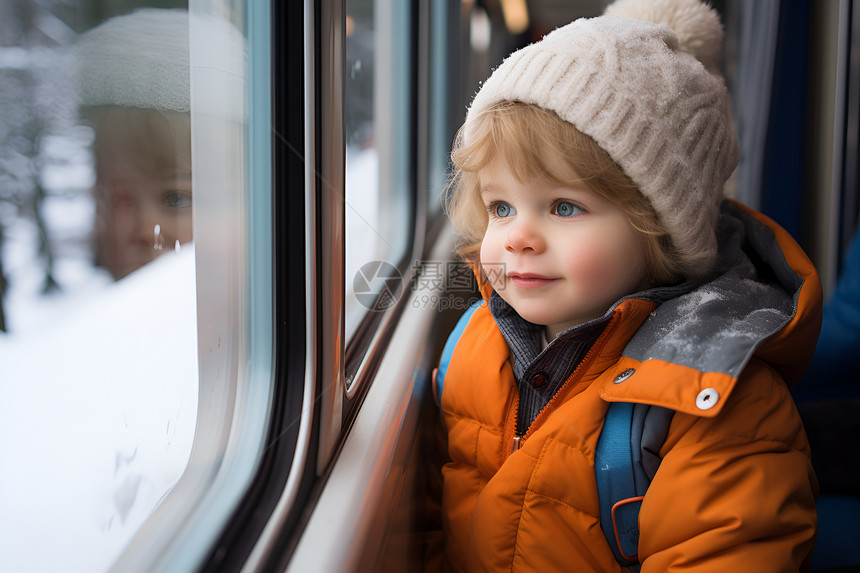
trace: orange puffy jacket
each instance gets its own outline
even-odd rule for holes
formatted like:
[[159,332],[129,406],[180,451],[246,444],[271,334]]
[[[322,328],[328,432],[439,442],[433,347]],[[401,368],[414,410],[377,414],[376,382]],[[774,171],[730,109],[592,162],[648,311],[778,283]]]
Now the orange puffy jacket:
[[[485,303],[473,313],[454,350],[444,381],[441,402],[450,459],[443,469],[442,517],[446,568],[459,571],[621,572],[600,528],[593,453],[609,402],[624,401],[664,406],[676,411],[660,454],[662,461],[640,508],[639,558],[643,572],[706,571],[725,573],[795,571],[807,569],[816,533],[815,499],[818,493],[807,440],[785,381],[795,381],[802,373],[814,349],[821,317],[821,288],[815,269],[797,244],[774,222],[737,204],[725,202],[720,235],[722,271],[716,280],[660,305],[643,297],[624,300],[611,309],[609,323],[579,366],[534,421],[512,454],[519,394],[506,343]],[[492,294],[488,284],[481,284],[485,300]],[[635,372],[627,378],[617,376],[630,368]]]

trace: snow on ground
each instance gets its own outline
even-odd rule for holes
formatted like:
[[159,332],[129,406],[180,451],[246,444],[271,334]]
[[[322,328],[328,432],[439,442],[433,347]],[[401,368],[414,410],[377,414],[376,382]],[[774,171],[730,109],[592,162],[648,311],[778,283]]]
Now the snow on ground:
[[[36,85],[19,82],[3,86],[6,117],[26,118],[30,112],[44,121],[37,156],[26,157],[10,148],[5,156],[6,182],[13,185],[0,200],[0,256],[9,287],[2,301],[9,333],[0,333],[0,571],[17,573],[71,571],[99,572],[107,570],[146,518],[181,476],[189,457],[196,424],[198,393],[195,266],[194,245],[188,244],[115,283],[106,272],[93,266],[91,237],[95,215],[91,189],[95,179],[91,155],[92,129],[77,124],[74,101],[68,97],[71,68],[64,65],[62,49],[0,47],[0,71],[31,71]],[[40,209],[54,254],[53,276],[60,289],[44,294],[45,260],[38,251],[39,233],[33,217],[30,184],[35,170],[46,195]],[[35,136],[13,121],[1,135],[19,141]]]
[[106,571],[136,530],[180,477],[190,454],[197,412],[197,353],[194,249],[189,244],[178,254],[168,254],[117,283],[93,281],[88,292],[52,301],[55,320],[14,335],[0,335],[0,361],[3,379],[0,388],[0,570],[20,572],[59,571]]

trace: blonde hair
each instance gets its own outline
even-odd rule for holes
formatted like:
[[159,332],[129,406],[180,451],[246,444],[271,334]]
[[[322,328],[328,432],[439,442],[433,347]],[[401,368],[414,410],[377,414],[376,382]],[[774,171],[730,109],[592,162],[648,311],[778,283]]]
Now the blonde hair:
[[675,284],[686,278],[680,260],[668,234],[660,223],[656,212],[635,184],[594,140],[558,117],[555,113],[530,104],[507,101],[492,105],[460,129],[452,153],[454,173],[446,195],[446,210],[460,237],[458,252],[469,263],[478,263],[481,244],[488,225],[488,213],[481,199],[478,171],[501,159],[516,178],[522,182],[544,177],[563,185],[579,182],[585,183],[589,190],[618,206],[625,214],[630,225],[642,238],[645,271],[653,286]]

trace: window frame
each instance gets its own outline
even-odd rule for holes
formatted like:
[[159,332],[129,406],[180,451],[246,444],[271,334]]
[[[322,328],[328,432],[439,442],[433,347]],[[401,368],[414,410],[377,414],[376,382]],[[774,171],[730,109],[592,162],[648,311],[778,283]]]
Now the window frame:
[[[397,303],[383,312],[367,312],[357,326],[350,340],[344,341],[346,293],[344,286],[345,252],[345,145],[346,137],[344,120],[345,28],[345,0],[329,0],[320,3],[318,23],[320,59],[322,65],[317,65],[320,109],[320,169],[318,199],[320,203],[322,290],[321,349],[344,349],[328,356],[320,365],[322,388],[320,392],[320,438],[317,461],[317,474],[324,478],[328,466],[334,459],[374,377],[406,302],[405,294],[415,275],[415,261],[419,260],[423,247],[426,198],[422,186],[415,186],[416,160],[415,137],[419,114],[414,113],[417,89],[417,34],[406,34],[410,42],[408,59],[409,75],[407,91],[410,143],[406,168],[406,183],[411,189],[408,217],[411,222],[405,235],[411,240],[396,266],[401,275],[401,297]],[[417,27],[419,10],[413,8],[408,16],[413,32]],[[334,193],[327,193],[326,184],[334,188]]]
[[[151,571],[213,569],[238,570],[262,554],[256,547],[271,537],[270,515],[278,508],[291,506],[302,490],[308,491],[311,473],[305,460],[313,457],[312,438],[313,407],[316,388],[315,275],[304,271],[313,268],[313,176],[314,149],[305,134],[312,134],[305,111],[313,70],[303,63],[313,52],[302,11],[279,2],[247,2],[245,15],[252,80],[245,101],[254,112],[248,114],[246,130],[248,238],[245,253],[253,280],[245,283],[242,296],[261,322],[248,325],[249,349],[238,374],[247,383],[228,399],[233,408],[221,438],[213,441],[198,430],[189,466],[182,478],[133,539],[113,568],[118,571],[145,569]],[[207,12],[208,0],[191,0],[188,13]],[[266,235],[254,232],[263,217],[270,219],[261,225],[272,230],[267,244]],[[263,426],[263,434],[248,431],[249,425]],[[206,358],[205,348],[200,346],[201,360]],[[302,78],[298,90],[293,78]],[[287,514],[295,521],[298,511]]]

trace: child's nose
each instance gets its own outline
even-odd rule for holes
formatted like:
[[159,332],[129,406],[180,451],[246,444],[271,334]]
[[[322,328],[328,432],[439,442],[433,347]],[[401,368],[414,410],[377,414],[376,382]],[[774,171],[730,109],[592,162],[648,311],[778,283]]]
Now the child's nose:
[[159,239],[164,240],[164,238],[159,236],[164,234],[163,224],[164,222],[157,210],[148,205],[144,202],[140,202],[135,209],[133,216],[133,224],[129,232],[133,241],[154,248]]
[[521,218],[514,223],[510,228],[506,237],[505,248],[508,252],[515,253],[542,253],[546,248],[546,241],[538,226],[526,218]]

